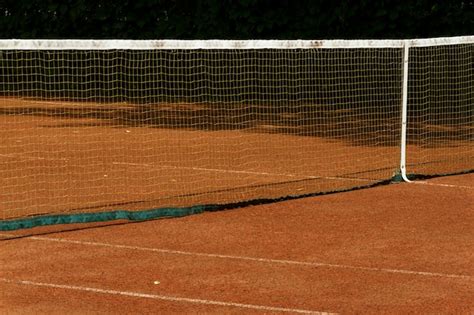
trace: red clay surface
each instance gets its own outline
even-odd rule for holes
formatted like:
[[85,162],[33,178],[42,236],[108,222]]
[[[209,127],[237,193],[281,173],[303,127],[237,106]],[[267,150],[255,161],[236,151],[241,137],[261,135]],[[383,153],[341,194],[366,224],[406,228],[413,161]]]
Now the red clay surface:
[[[396,147],[372,146],[350,146],[344,142],[322,138],[237,130],[202,131],[194,125],[164,128],[151,125],[133,126],[97,117],[86,113],[120,112],[132,105],[40,101],[12,98],[0,99],[0,107],[9,114],[0,116],[0,186],[4,188],[0,205],[0,218],[7,219],[45,213],[64,213],[118,209],[112,204],[125,203],[121,208],[134,209],[216,203],[226,203],[264,197],[269,198],[281,197],[292,193],[301,194],[324,190],[332,190],[362,185],[378,180],[390,178],[397,165],[398,153]],[[359,179],[338,180],[325,178],[367,170],[369,174],[358,175]]]
[[[272,130],[278,127],[266,124],[247,129],[233,129],[237,125],[230,125],[222,130],[209,130],[204,123],[186,124],[146,124],[147,119],[174,120],[173,115],[193,110],[197,104],[174,104],[170,110],[142,112],[141,124],[134,123],[133,116],[129,117],[125,113],[134,108],[134,104],[118,103],[68,102],[14,98],[0,98],[0,186],[2,190],[0,198],[0,219],[20,218],[29,215],[124,209],[128,210],[215,203],[226,203],[259,198],[275,198],[292,194],[302,194],[343,189],[389,179],[399,167],[399,152],[398,139],[387,141],[363,126],[347,130],[340,126],[321,123],[316,127],[330,130],[327,137],[292,135],[288,130]],[[418,172],[409,163],[421,163],[423,173],[437,172],[446,173],[472,168],[474,155],[473,142],[457,143],[453,141],[450,145],[430,148],[408,147],[408,172]],[[348,116],[353,123],[357,125],[357,116]],[[364,145],[358,142],[366,138]],[[167,104],[159,104],[160,109]]]
[[313,311],[343,313],[395,314],[418,313],[469,314],[474,311],[474,233],[474,174],[431,179],[424,183],[396,184],[363,190],[173,219],[159,220],[133,224],[116,224],[67,232],[47,233],[45,228],[2,233],[2,237],[34,234],[34,236],[0,241],[0,312],[8,314],[99,314],[198,312],[227,313],[268,313]]

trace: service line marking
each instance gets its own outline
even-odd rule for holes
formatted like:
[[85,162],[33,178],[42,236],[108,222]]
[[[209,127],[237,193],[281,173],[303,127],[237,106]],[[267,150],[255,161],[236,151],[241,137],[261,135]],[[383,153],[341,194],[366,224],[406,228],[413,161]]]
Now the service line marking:
[[117,162],[112,162],[112,164],[117,165],[128,165],[133,166],[152,167],[162,169],[178,169],[191,170],[213,172],[225,173],[240,174],[259,175],[272,176],[278,176],[295,178],[306,179],[323,179],[340,180],[359,181],[368,182],[373,181],[369,179],[355,178],[323,176],[305,175],[286,174],[280,173],[258,172],[253,171],[233,170],[222,169],[206,168],[196,167],[174,166],[165,166],[146,163],[139,163]]
[[474,189],[474,185],[473,187],[469,186],[459,185],[449,184],[435,183],[423,181],[413,181],[410,183],[417,184],[427,185],[434,186],[447,187],[454,188],[473,189]]
[[42,160],[53,161],[66,161],[69,159],[65,158],[53,158],[35,157],[27,156],[27,154],[20,154],[12,153],[10,154],[0,154],[0,157],[19,158],[30,161]]
[[108,289],[61,284],[48,283],[25,280],[13,280],[4,278],[0,278],[0,281],[8,283],[19,284],[29,286],[47,287],[51,288],[89,292],[101,294],[115,295],[139,298],[178,302],[227,307],[243,308],[271,312],[286,312],[304,314],[324,315],[335,314],[326,312],[308,310],[289,308],[249,304],[211,300],[161,295],[137,292],[112,290]]
[[[195,252],[144,247],[98,242],[75,240],[46,237],[32,236],[27,239],[42,241],[56,242],[90,246],[105,247],[118,249],[122,249],[170,254],[214,258],[248,261],[273,264],[294,265],[313,267],[318,267],[333,268],[362,271],[390,273],[430,277],[453,278],[467,280],[471,280],[471,276],[467,275],[452,274],[433,272],[386,268],[370,267],[348,265],[317,262],[310,262],[264,258],[230,255]],[[4,236],[15,236],[10,234],[0,234]]]

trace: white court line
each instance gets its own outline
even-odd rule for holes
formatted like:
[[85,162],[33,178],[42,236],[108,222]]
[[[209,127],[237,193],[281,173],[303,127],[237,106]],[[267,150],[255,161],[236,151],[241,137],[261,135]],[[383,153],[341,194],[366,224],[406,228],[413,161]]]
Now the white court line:
[[60,160],[62,161],[66,161],[69,159],[63,158],[52,158],[34,157],[28,156],[25,154],[19,154],[13,153],[11,154],[0,154],[0,157],[19,158],[27,160],[41,160],[56,161]]
[[272,176],[277,176],[297,178],[306,179],[328,179],[341,180],[362,181],[367,182],[373,180],[356,178],[336,177],[323,176],[303,175],[287,174],[277,173],[259,172],[249,171],[235,170],[219,169],[207,168],[195,167],[173,166],[164,166],[146,163],[138,163],[116,162],[112,162],[112,164],[117,165],[124,165],[139,166],[152,167],[162,169],[184,169],[202,171],[239,174],[259,175]]
[[44,160],[44,158],[36,157],[35,157],[26,156],[26,154],[18,154],[12,153],[10,154],[0,154],[1,157],[18,158],[20,158],[28,160]]
[[434,183],[423,181],[413,181],[409,184],[420,184],[434,186],[446,187],[455,188],[473,189],[474,189],[474,187],[461,185],[446,184],[438,183]]
[[243,308],[257,310],[272,312],[287,312],[303,314],[328,315],[333,313],[289,308],[258,305],[210,300],[161,295],[127,291],[121,291],[98,288],[78,286],[74,285],[58,284],[39,282],[24,280],[13,280],[4,278],[0,278],[2,282],[32,286],[46,287],[53,288],[70,290],[90,292],[94,293],[123,296],[159,300],[207,305],[227,307]]
[[[34,240],[67,243],[80,245],[106,247],[120,249],[154,252],[169,254],[214,258],[237,260],[250,261],[273,264],[296,265],[312,267],[318,267],[335,268],[353,270],[399,274],[434,277],[453,278],[471,280],[471,277],[466,275],[450,274],[431,272],[384,268],[368,267],[326,263],[314,262],[309,262],[286,260],[240,256],[216,254],[163,249],[143,247],[97,242],[73,240],[59,238],[41,237],[32,236],[27,238]],[[0,234],[4,236],[15,236],[11,234]]]
[[[250,171],[234,170],[220,169],[208,168],[194,167],[157,165],[148,163],[140,163],[118,162],[112,162],[113,165],[127,165],[131,166],[152,167],[159,169],[175,169],[192,170],[199,171],[216,172],[223,173],[240,174],[244,174],[266,176],[277,176],[294,178],[303,179],[319,179],[342,180],[364,182],[370,182],[374,181],[369,179],[326,176],[302,175],[288,174]],[[23,154],[0,154],[0,156],[7,157],[16,157],[25,159],[30,160],[46,160],[50,161],[61,160],[69,160],[64,158],[57,158],[49,159],[51,158],[34,157],[26,156]]]

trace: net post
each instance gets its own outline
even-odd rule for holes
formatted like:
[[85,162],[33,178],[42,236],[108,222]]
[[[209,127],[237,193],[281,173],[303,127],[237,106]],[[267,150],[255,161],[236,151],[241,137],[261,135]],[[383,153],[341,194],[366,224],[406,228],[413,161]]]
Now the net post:
[[406,158],[407,136],[407,118],[408,96],[408,80],[409,58],[409,54],[410,42],[406,39],[403,46],[404,47],[403,58],[403,70],[402,93],[402,113],[401,136],[400,159],[400,174],[403,180],[407,182],[411,182],[410,181],[407,176],[406,169]]

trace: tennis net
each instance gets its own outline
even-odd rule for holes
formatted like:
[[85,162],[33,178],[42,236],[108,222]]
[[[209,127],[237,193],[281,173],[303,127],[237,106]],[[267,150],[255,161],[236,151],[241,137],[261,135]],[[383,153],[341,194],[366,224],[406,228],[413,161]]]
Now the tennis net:
[[368,187],[399,176],[448,174],[471,171],[474,167],[473,122],[473,36],[419,40],[239,41],[211,40],[202,41],[56,40],[0,40],[0,185],[3,189],[0,204],[0,229],[13,229],[49,224],[117,219],[144,219],[185,214],[261,200],[277,200]]

